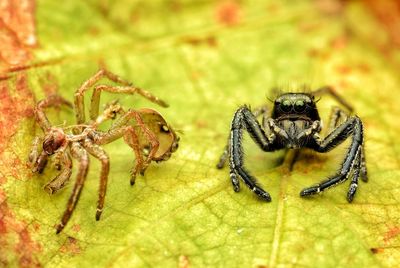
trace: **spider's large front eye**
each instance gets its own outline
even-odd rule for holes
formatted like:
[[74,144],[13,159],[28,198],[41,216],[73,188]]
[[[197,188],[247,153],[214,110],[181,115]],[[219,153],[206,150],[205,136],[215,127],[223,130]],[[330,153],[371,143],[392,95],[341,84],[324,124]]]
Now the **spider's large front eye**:
[[306,106],[303,100],[298,100],[295,102],[294,109],[297,112],[303,112],[305,110]]
[[292,109],[292,104],[290,100],[285,100],[281,103],[280,108],[283,112],[290,112]]

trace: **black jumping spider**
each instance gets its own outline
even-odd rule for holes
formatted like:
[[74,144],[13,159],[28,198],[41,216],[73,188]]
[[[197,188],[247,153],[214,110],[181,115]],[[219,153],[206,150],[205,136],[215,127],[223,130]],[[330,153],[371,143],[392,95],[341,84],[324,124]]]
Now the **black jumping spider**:
[[[309,148],[317,152],[324,153],[330,151],[352,135],[351,144],[338,172],[331,177],[313,186],[304,189],[299,193],[302,197],[316,194],[345,181],[351,176],[351,181],[347,196],[348,203],[352,201],[358,186],[358,180],[360,176],[363,181],[367,182],[367,173],[363,141],[363,125],[359,117],[349,115],[339,108],[334,107],[330,120],[328,134],[324,139],[319,138],[322,126],[319,114],[316,105],[315,96],[326,93],[331,95],[351,112],[352,108],[329,87],[325,87],[311,93],[285,93],[278,96],[275,100],[271,115],[269,115],[267,107],[264,106],[252,112],[247,106],[240,107],[235,113],[232,121],[229,142],[224,151],[216,168],[222,168],[229,156],[230,174],[231,181],[235,192],[240,191],[239,178],[256,194],[267,202],[271,201],[271,196],[258,185],[255,178],[243,167],[243,150],[242,145],[243,129],[247,131],[258,146],[265,152],[269,152],[286,148],[291,149]],[[257,120],[257,116],[262,116],[262,125]]]

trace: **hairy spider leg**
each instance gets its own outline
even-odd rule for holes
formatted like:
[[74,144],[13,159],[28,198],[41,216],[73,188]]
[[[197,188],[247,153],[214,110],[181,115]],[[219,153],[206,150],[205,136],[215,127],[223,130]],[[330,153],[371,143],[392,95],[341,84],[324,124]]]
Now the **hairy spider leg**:
[[352,134],[352,141],[345,158],[342,163],[340,171],[335,175],[315,185],[304,189],[300,192],[300,196],[306,196],[316,194],[321,192],[328,188],[332,187],[347,180],[356,164],[360,155],[357,153],[361,151],[363,140],[363,126],[361,120],[356,116],[350,116],[345,122],[340,125],[326,137],[321,141],[317,138],[315,138],[314,142],[307,146],[318,152],[324,153],[331,150],[343,142]]
[[345,107],[351,112],[353,111],[353,107],[343,98],[338,94],[336,92],[332,87],[328,86],[324,86],[312,92],[312,95],[316,96],[323,95],[327,94],[331,96],[337,101]]
[[87,153],[85,149],[77,142],[73,142],[71,146],[71,153],[74,158],[78,160],[79,166],[78,172],[76,177],[76,181],[72,192],[67,204],[67,207],[64,213],[60,223],[56,226],[56,234],[60,233],[68,222],[73,212],[78,201],[87,175],[89,163],[89,158]]
[[350,184],[348,192],[347,197],[348,202],[352,202],[355,194],[357,190],[358,186],[358,180],[360,176],[360,172],[361,158],[360,153],[361,155],[362,147],[359,147],[359,152],[358,150],[357,155],[358,155],[355,160],[353,176]]
[[[337,127],[342,123],[348,119],[349,115],[349,114],[340,108],[335,106],[336,107],[332,107],[331,113],[329,121],[329,126],[327,132],[328,134],[332,132]],[[352,180],[352,182],[349,187],[348,195],[347,196],[347,200],[348,200],[352,201],[358,186],[358,180],[360,176],[361,169],[360,164],[361,166],[362,156],[360,155],[356,161],[357,161],[354,167],[354,172]],[[361,149],[361,154],[364,150],[364,143]],[[365,181],[363,175],[361,180]]]
[[[322,95],[327,94],[333,97],[337,101],[345,107],[349,112],[353,112],[353,107],[343,98],[335,92],[333,88],[328,86],[326,86],[316,90],[311,94],[316,95]],[[345,121],[349,116],[349,114],[338,107],[334,107],[331,114],[328,132],[329,133],[335,129],[340,123]],[[366,164],[364,144],[362,146],[361,153],[360,174],[361,178],[364,182],[368,182],[368,177]]]
[[[262,124],[264,129],[266,129],[267,120],[269,116],[269,110],[267,106],[263,105],[253,110],[253,114],[256,118],[262,115]],[[223,152],[220,157],[220,159],[216,166],[218,169],[222,169],[225,165],[226,162],[229,157],[229,138],[228,136],[228,141],[224,148]]]
[[168,107],[168,104],[164,101],[155,96],[149,92],[145,90],[138,87],[132,86],[115,86],[103,85],[99,85],[94,88],[91,100],[90,115],[91,120],[95,120],[98,117],[99,111],[100,96],[102,91],[113,93],[120,93],[133,95],[134,94],[138,94],[142,96],[150,101],[159,105],[163,107]]
[[84,95],[85,91],[89,90],[92,86],[94,86],[97,82],[103,78],[106,78],[113,82],[121,84],[126,86],[130,86],[132,84],[131,83],[108,71],[108,70],[101,68],[103,69],[98,70],[95,74],[83,83],[80,87],[75,93],[74,98],[74,102],[76,110],[76,116],[77,124],[81,124],[85,122]]
[[[330,133],[331,132],[349,117],[349,114],[344,111],[338,107],[333,107],[332,110],[330,118],[329,125],[328,133]],[[365,153],[364,145],[365,143],[364,142],[361,149],[360,160],[360,174],[362,181],[367,182],[368,180],[366,164]]]
[[243,166],[243,152],[242,148],[243,128],[247,131],[256,144],[264,151],[268,152],[276,150],[281,148],[274,142],[276,137],[279,133],[267,137],[256,118],[246,106],[240,108],[235,112],[231,127],[229,150],[230,160],[229,158],[230,168],[230,175],[234,190],[239,192],[239,182],[236,176],[239,176],[250,189],[257,195],[266,201],[271,201],[270,195],[259,186],[258,186],[255,178],[248,173]]
[[366,164],[365,152],[364,145],[364,143],[361,149],[361,157],[360,170],[361,178],[364,182],[368,182],[368,174]]
[[346,120],[349,116],[350,115],[338,107],[337,106],[333,106],[335,107],[332,107],[331,114],[330,114],[327,132],[328,135],[331,132],[338,126]]
[[[131,173],[131,185],[133,185],[138,171],[143,175],[147,167],[156,153],[158,149],[159,145],[157,138],[147,127],[144,123],[140,115],[140,113],[134,110],[130,109],[124,114],[114,122],[110,129],[105,133],[99,132],[95,132],[93,138],[96,144],[101,145],[109,143],[119,138],[124,136],[125,140],[128,144],[134,151],[136,155],[136,162],[139,167],[137,168],[134,167]],[[137,126],[142,130],[144,135],[150,143],[151,147],[150,152],[145,161],[141,160],[143,159],[142,151],[141,153],[139,146],[138,137],[135,128],[128,123],[133,119],[135,119]]]
[[101,161],[101,169],[98,200],[96,212],[96,220],[98,221],[99,220],[103,210],[106,192],[107,188],[108,176],[110,167],[110,163],[109,158],[106,152],[100,146],[93,143],[91,139],[88,138],[83,141],[83,146],[87,151],[90,154]]
[[59,190],[64,187],[66,183],[69,179],[72,173],[72,162],[69,154],[66,150],[66,146],[65,148],[58,152],[57,153],[61,155],[60,159],[60,163],[61,170],[59,174],[51,181],[45,185],[44,189],[50,194],[54,194],[55,193]]

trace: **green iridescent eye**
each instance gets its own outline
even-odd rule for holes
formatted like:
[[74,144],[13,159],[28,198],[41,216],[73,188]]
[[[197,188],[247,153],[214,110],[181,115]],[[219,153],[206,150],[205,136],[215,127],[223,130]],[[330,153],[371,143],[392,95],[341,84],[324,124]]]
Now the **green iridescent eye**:
[[281,103],[280,107],[283,112],[288,112],[292,110],[292,105],[291,101],[286,99],[287,100],[285,100]]
[[306,106],[303,100],[298,100],[295,102],[294,109],[297,112],[303,112],[305,110]]

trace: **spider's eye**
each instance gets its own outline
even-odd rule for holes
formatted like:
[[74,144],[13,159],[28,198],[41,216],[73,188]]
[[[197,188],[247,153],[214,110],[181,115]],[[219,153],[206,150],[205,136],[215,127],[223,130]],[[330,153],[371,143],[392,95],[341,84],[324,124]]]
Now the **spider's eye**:
[[303,112],[305,110],[306,106],[303,100],[298,100],[295,102],[294,109],[297,112]]
[[290,100],[285,100],[281,103],[280,108],[283,112],[290,112],[292,109],[292,102],[291,104]]

